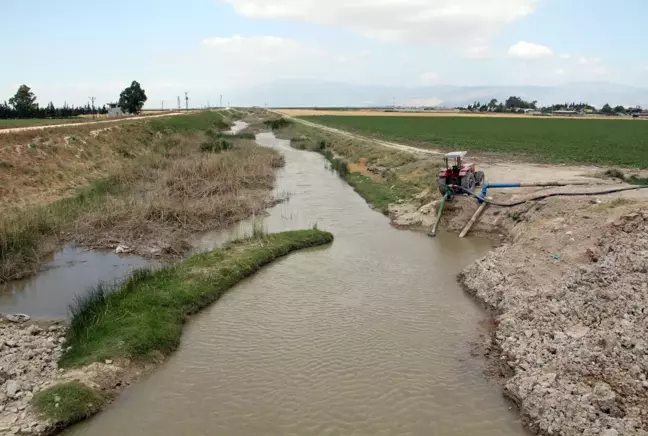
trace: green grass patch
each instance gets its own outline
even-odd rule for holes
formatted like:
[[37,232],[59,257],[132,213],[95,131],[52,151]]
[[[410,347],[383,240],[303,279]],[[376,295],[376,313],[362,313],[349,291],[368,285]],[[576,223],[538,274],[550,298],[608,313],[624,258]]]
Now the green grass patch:
[[202,111],[202,112],[151,119],[150,122],[153,130],[161,132],[188,132],[205,131],[209,129],[223,130],[230,127],[229,119],[225,113],[213,111]]
[[65,352],[59,363],[62,367],[74,367],[111,358],[144,359],[156,352],[167,354],[174,350],[178,345],[184,320],[189,315],[217,300],[234,285],[277,258],[299,249],[326,244],[333,240],[333,234],[316,229],[311,229],[252,237],[210,252],[195,255],[177,265],[154,271],[138,271],[116,289],[100,286],[79,301],[72,309],[72,318],[68,338],[69,350]]
[[532,159],[553,162],[576,162],[596,164],[607,164],[648,168],[648,123],[640,120],[575,119],[479,117],[337,116],[308,116],[303,119],[381,139],[407,143],[422,148],[460,149],[524,155]]
[[400,198],[398,193],[385,183],[376,182],[369,178],[359,173],[351,173],[346,176],[345,180],[370,204],[385,213],[389,205],[397,202]]
[[66,425],[75,423],[84,419],[94,414],[102,407],[106,400],[104,396],[98,391],[79,382],[74,381],[66,383],[55,385],[39,392],[33,397],[32,403],[38,413],[42,416],[60,425]]

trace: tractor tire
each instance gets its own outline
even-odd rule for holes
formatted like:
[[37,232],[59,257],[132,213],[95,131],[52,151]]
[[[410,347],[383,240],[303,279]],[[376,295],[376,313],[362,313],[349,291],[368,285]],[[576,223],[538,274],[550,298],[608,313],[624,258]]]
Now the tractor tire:
[[476,183],[475,177],[473,173],[469,173],[461,179],[461,186],[466,190],[471,192],[475,189]]
[[481,186],[484,184],[485,180],[485,174],[483,171],[479,171],[475,173],[475,178],[476,186]]
[[439,177],[438,180],[438,189],[442,196],[445,196],[448,188],[447,186],[446,179],[445,177]]

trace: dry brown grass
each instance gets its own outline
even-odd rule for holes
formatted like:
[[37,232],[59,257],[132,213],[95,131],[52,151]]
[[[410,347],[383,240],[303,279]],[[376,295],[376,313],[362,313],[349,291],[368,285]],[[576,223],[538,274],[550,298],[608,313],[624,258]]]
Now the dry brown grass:
[[145,174],[141,174],[141,168],[133,168],[139,174],[137,178],[129,180],[129,194],[112,196],[100,206],[80,216],[76,221],[74,233],[78,242],[95,247],[113,247],[118,244],[125,244],[140,254],[165,253],[175,255],[183,253],[188,247],[186,240],[193,233],[219,228],[253,215],[262,213],[268,203],[268,192],[273,186],[275,169],[283,164],[282,157],[273,150],[257,147],[252,143],[240,142],[235,149],[218,154],[193,153],[170,161],[164,161],[160,167],[152,168]]
[[152,152],[157,143],[163,142],[163,138],[152,138],[153,133],[141,124],[119,126],[93,134],[94,130],[89,126],[12,133],[0,135],[0,208],[41,204],[48,204],[57,199],[71,194],[77,189],[97,179],[119,171],[119,167],[139,156]]
[[[147,123],[124,124],[93,134],[93,130],[81,129],[66,136],[60,134],[66,130],[57,130],[35,139],[29,131],[0,137],[0,179],[0,282],[23,277],[33,272],[51,250],[64,241],[78,242],[99,247],[113,247],[118,244],[130,245],[143,254],[150,248],[177,254],[187,248],[186,237],[192,232],[216,228],[261,210],[265,205],[274,177],[274,168],[282,163],[281,157],[274,151],[254,146],[251,141],[233,140],[235,148],[222,154],[204,154],[199,146],[207,138],[203,132],[192,127],[192,123],[208,126],[210,121],[203,115],[183,120],[183,131],[174,133],[163,125]],[[212,121],[222,127],[222,116],[218,115]]]

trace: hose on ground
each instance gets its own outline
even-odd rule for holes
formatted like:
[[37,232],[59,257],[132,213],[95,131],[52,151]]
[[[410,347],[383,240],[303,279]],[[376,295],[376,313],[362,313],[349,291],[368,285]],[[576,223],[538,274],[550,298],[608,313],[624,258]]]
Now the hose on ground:
[[604,195],[621,192],[645,189],[648,189],[648,185],[618,188],[612,190],[591,192],[559,192],[549,193],[513,203],[499,203],[483,198],[469,190],[457,185],[451,185],[451,189],[461,191],[469,195],[474,197],[480,201],[495,206],[508,208],[518,206],[529,202],[542,200],[547,198],[561,196],[583,196]]

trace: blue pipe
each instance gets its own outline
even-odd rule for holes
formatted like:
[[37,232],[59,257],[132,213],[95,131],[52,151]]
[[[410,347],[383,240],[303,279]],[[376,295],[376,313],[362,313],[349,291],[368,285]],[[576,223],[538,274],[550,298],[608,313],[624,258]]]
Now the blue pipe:
[[491,188],[517,188],[521,187],[521,183],[517,182],[519,183],[493,183],[485,184],[483,185],[481,194],[479,198],[478,199],[478,203],[481,204],[486,197],[488,189]]

